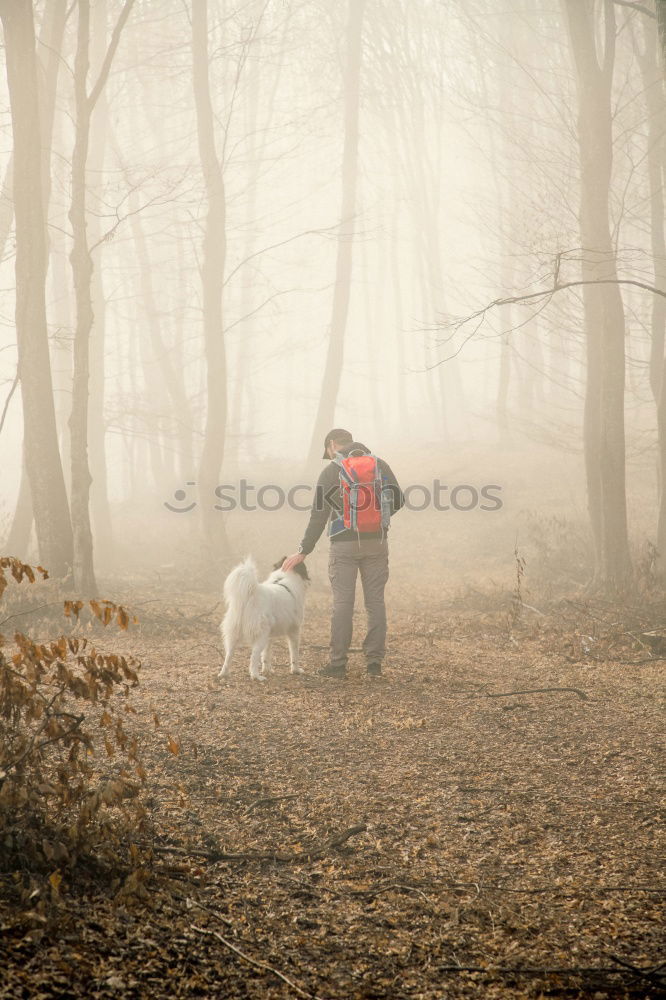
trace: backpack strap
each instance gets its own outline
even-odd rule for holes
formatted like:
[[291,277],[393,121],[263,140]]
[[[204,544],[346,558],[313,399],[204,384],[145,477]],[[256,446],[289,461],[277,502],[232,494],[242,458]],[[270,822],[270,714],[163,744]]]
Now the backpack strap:
[[350,475],[349,471],[345,468],[344,463],[345,458],[350,456],[342,456],[338,451],[333,459],[333,461],[338,467],[340,478],[346,482],[349,487],[353,486],[357,479],[355,475]]

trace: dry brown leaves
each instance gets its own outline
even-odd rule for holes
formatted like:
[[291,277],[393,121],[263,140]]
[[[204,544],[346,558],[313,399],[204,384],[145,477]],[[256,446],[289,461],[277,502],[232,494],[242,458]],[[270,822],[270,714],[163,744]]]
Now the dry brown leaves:
[[[383,681],[368,680],[356,655],[347,683],[313,676],[325,660],[327,609],[325,594],[315,594],[309,608],[304,655],[308,677],[288,676],[285,651],[277,652],[277,672],[266,685],[251,684],[243,652],[228,686],[216,683],[215,595],[197,598],[188,612],[153,606],[154,617],[118,643],[144,662],[136,725],[153,729],[142,753],[150,784],[149,810],[158,836],[143,848],[148,859],[143,893],[114,900],[107,887],[94,894],[63,885],[59,919],[35,941],[6,905],[0,916],[4,936],[0,996],[163,997],[249,997],[390,998],[592,996],[658,996],[657,966],[663,953],[663,839],[659,822],[663,724],[659,662],[629,666],[607,658],[641,659],[641,648],[629,638],[608,640],[612,614],[584,646],[591,629],[589,616],[524,615],[509,632],[506,616],[442,606],[393,611],[390,656]],[[496,698],[486,696],[534,689],[551,689]],[[357,826],[360,831],[335,844],[336,838]]]

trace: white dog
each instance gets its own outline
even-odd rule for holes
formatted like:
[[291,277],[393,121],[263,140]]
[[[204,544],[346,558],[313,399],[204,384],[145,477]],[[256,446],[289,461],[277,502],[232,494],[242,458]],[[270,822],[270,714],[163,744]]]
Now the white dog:
[[301,563],[285,574],[281,569],[284,558],[274,566],[274,570],[264,582],[258,582],[256,564],[249,556],[245,561],[234,568],[225,580],[224,593],[227,609],[221,628],[226,656],[218,676],[223,679],[228,676],[232,657],[238,644],[251,646],[250,678],[261,681],[266,680],[266,674],[272,670],[271,657],[271,641],[278,636],[286,636],[289,643],[291,674],[304,674],[298,663],[300,633],[304,612],[305,596],[309,578],[305,565]]

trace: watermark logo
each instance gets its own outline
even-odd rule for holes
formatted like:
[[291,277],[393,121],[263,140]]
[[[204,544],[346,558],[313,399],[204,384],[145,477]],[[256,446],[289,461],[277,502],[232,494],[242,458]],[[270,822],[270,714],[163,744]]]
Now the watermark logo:
[[[188,513],[195,509],[197,502],[193,501],[189,502],[187,490],[181,488],[174,490],[173,499],[177,502],[174,506],[165,500],[164,505],[169,511],[176,513]],[[185,486],[189,487],[196,486],[196,482],[192,481],[188,481]],[[183,506],[184,502],[187,505]]]
[[[270,483],[258,485],[244,478],[235,483],[217,485],[208,500],[215,510],[226,513],[236,510],[274,512],[286,509],[305,513],[314,508],[318,510],[330,509],[341,510],[340,489],[338,484],[326,491],[306,484],[296,484],[286,489],[278,484]],[[419,512],[431,509],[441,512],[468,512],[472,511],[497,512],[503,508],[502,486],[498,484],[475,485],[464,483],[450,486],[436,479],[428,484],[411,484],[402,491],[403,504],[406,509]],[[189,480],[185,485],[187,489],[179,488],[175,490],[171,501],[164,501],[164,507],[172,513],[190,513],[202,502],[195,489],[198,483]],[[387,483],[383,489],[394,509],[401,506],[399,489]],[[375,502],[373,492],[368,490],[359,496],[358,510],[362,510]]]

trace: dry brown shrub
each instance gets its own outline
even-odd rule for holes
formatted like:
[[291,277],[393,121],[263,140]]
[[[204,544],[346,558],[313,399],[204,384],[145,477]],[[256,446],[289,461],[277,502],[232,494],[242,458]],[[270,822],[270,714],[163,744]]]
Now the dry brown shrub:
[[[18,631],[11,641],[0,635],[0,864],[5,871],[50,872],[51,888],[57,893],[64,873],[71,870],[84,858],[112,868],[137,860],[136,837],[146,824],[140,791],[146,775],[139,759],[137,737],[127,729],[128,717],[133,714],[130,692],[138,683],[139,661],[123,654],[100,652],[86,637],[63,636],[41,643]],[[126,609],[110,601],[64,601],[64,615],[77,619],[84,607],[105,626],[114,622],[124,631],[131,620]],[[33,568],[12,557],[0,558],[0,597],[6,589],[9,573],[18,583],[48,576],[41,567]]]

